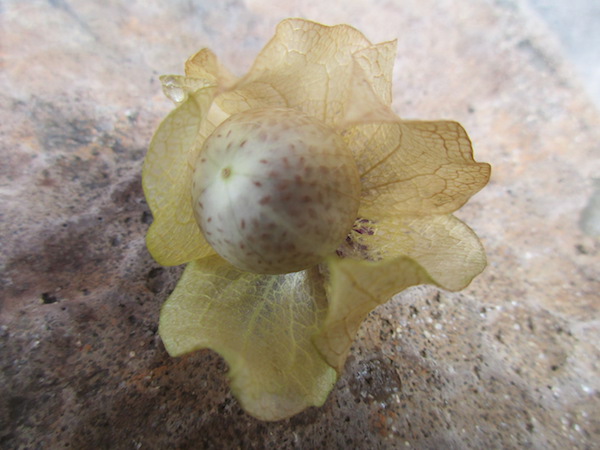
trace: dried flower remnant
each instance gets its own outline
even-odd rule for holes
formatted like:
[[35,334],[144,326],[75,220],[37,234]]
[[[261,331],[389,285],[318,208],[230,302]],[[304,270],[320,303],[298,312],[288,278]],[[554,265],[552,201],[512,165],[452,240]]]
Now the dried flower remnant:
[[377,254],[369,251],[369,247],[363,242],[362,236],[373,236],[375,233],[375,224],[370,220],[362,218],[357,218],[351,230],[345,238],[344,242],[336,249],[336,255],[342,258],[353,258],[371,260],[381,259]]
[[143,187],[154,218],[146,242],[154,258],[163,265],[188,264],[178,284],[162,308],[159,331],[168,352],[175,357],[207,346],[222,355],[228,364],[232,390],[247,413],[264,420],[280,420],[325,401],[339,375],[359,325],[373,308],[410,286],[427,283],[454,291],[462,289],[485,268],[485,253],[474,232],[451,214],[489,181],[490,165],[474,161],[470,142],[464,129],[456,122],[403,121],[391,111],[391,79],[396,41],[372,44],[358,30],[346,25],[330,27],[295,18],[281,22],[273,39],[261,51],[248,74],[238,80],[221,66],[213,53],[204,48],[185,63],[185,76],[162,76],[165,94],[178,105],[157,129],[144,163]]

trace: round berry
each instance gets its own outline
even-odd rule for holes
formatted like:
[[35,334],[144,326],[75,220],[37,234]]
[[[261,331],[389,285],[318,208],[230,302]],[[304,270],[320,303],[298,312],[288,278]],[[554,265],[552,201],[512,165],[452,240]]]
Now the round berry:
[[344,241],[356,218],[359,205],[360,181],[353,155],[336,132],[316,119],[293,109],[259,109],[235,114],[218,126],[206,140],[196,163],[192,186],[193,207],[196,219],[206,239],[218,254],[238,268],[251,272],[275,274],[299,271],[317,264],[327,255],[333,253]]

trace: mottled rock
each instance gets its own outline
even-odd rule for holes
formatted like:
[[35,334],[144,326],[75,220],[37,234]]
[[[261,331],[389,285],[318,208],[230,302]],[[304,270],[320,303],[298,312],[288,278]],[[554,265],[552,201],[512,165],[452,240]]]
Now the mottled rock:
[[[379,448],[409,446],[420,448],[594,448],[600,440],[600,243],[582,223],[594,199],[594,177],[598,177],[598,113],[586,97],[553,36],[521,0],[463,2],[410,0],[399,3],[376,1],[277,3],[260,0],[220,2],[25,1],[7,0],[0,9],[2,51],[0,145],[3,159],[0,165],[0,447],[5,448]],[[399,38],[393,107],[402,117],[458,119],[469,131],[478,159],[493,164],[493,180],[459,214],[479,233],[488,251],[489,267],[465,292],[452,294],[425,287],[413,288],[373,312],[360,331],[343,375],[325,405],[278,423],[263,423],[247,416],[232,397],[226,383],[224,362],[210,350],[175,359],[168,357],[157,334],[159,308],[176,283],[182,268],[160,268],[145,250],[144,235],[152,219],[141,190],[141,164],[152,132],[171,106],[161,93],[157,75],[182,72],[185,59],[201,47],[211,47],[234,72],[243,74],[278,22],[287,16],[301,16],[331,24],[349,22],[375,41]]]

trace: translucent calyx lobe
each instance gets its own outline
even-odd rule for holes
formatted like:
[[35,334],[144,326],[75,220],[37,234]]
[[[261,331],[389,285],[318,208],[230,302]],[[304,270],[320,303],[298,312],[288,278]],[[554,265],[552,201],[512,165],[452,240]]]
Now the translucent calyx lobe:
[[236,267],[250,272],[271,274],[295,272],[318,264],[341,244],[351,229],[359,208],[360,182],[354,158],[340,136],[332,129],[314,118],[292,109],[274,108],[247,111],[233,115],[215,129],[205,142],[196,163],[192,186],[193,207],[196,219],[206,239],[216,252]]

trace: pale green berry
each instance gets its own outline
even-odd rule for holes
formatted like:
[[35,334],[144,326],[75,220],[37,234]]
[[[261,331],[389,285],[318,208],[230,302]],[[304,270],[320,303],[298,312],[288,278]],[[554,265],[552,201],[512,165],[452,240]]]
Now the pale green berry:
[[192,186],[193,207],[196,219],[206,239],[216,252],[233,265],[247,271],[272,274],[294,272],[316,265],[340,246],[350,231],[357,215],[360,193],[360,180],[353,156],[340,136],[333,130],[316,119],[293,109],[262,109],[243,112],[232,116],[216,128],[206,140],[196,163]]

